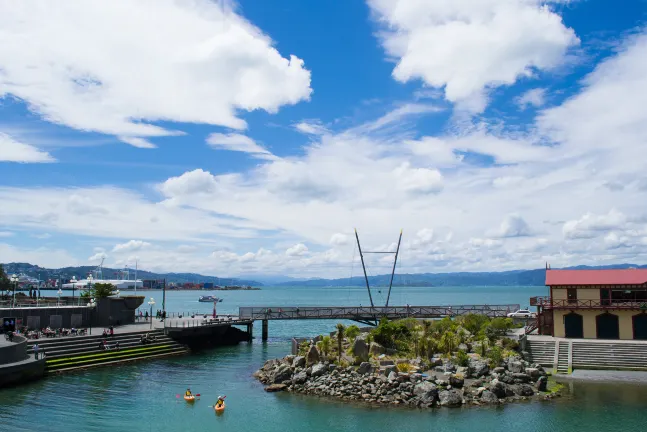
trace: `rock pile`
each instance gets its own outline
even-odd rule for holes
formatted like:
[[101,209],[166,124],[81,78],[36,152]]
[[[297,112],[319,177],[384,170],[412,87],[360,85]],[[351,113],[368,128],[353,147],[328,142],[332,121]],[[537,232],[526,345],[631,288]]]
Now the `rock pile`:
[[[398,372],[397,367],[390,361],[382,361],[381,365],[363,362],[357,367],[340,367],[321,360],[321,356],[311,350],[306,357],[288,355],[282,359],[268,360],[263,367],[253,375],[266,385],[266,391],[284,391],[380,404],[404,405],[413,407],[458,406],[465,404],[495,404],[532,398],[550,399],[555,395],[546,393],[547,375],[541,366],[529,363],[519,358],[511,358],[500,366],[491,370],[487,362],[472,356],[467,367],[458,367],[447,360],[435,359],[431,363],[436,366],[426,374]],[[369,350],[362,347],[363,354]],[[377,350],[370,346],[370,351]]]

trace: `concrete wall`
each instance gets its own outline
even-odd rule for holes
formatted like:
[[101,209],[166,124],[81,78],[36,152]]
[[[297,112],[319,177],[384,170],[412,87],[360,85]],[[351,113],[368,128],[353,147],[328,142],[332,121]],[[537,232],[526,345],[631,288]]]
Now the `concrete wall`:
[[[577,300],[600,300],[600,290],[596,288],[577,288]],[[561,288],[553,288],[553,300],[567,300],[567,289]]]
[[15,385],[24,384],[24,383],[42,378],[45,374],[45,359],[43,358],[38,360],[34,360],[24,363],[4,365],[0,367],[0,388]]
[[[619,317],[619,333],[620,339],[630,340],[633,339],[633,322],[632,317],[642,313],[638,311],[622,310],[609,310],[609,312]],[[583,318],[583,337],[593,339],[597,338],[597,330],[596,317],[606,312],[599,310],[575,310],[575,313],[580,314]],[[564,316],[572,311],[567,310],[554,310],[554,315],[555,337],[565,337]]]
[[12,343],[6,342],[9,344],[0,346],[0,365],[5,364],[13,363],[25,360],[27,357],[26,346],[27,348],[27,340],[24,336],[15,335]]

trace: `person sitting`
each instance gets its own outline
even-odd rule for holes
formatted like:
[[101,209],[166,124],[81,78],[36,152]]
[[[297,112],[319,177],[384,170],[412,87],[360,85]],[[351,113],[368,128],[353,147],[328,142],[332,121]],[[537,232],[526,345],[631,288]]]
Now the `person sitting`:
[[108,334],[107,333],[106,329],[104,329],[102,335],[104,338],[107,337]]
[[119,341],[116,341],[114,348],[115,350],[119,350],[120,349],[119,345]]
[[185,391],[185,396],[189,397],[193,395],[192,394],[190,388],[187,388],[186,393]]
[[224,404],[224,400],[226,396],[219,396],[217,401],[215,405],[216,408],[219,408],[223,406]]

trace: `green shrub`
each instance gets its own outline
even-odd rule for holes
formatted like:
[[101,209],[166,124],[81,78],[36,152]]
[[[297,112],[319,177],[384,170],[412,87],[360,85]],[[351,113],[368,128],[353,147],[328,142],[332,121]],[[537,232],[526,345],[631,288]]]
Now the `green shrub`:
[[349,342],[353,343],[355,339],[361,332],[358,326],[356,325],[351,325],[346,328],[345,333],[346,336],[349,341]]
[[490,348],[490,349],[487,354],[487,357],[490,361],[490,367],[494,368],[500,366],[501,363],[503,359],[503,350],[499,347],[495,345]]
[[454,358],[454,362],[458,365],[460,366],[467,367],[469,364],[469,359],[470,359],[466,352],[459,350]]
[[407,363],[398,363],[397,366],[398,371],[404,373],[409,373],[415,369],[411,364]]
[[493,319],[486,325],[485,330],[485,335],[491,340],[495,340],[503,336],[513,327],[513,323],[512,319],[508,318],[497,317]]
[[490,318],[484,315],[470,313],[462,316],[458,320],[461,325],[473,335],[475,335],[481,331],[490,321]]
[[509,350],[514,351],[518,351],[519,349],[519,342],[515,340],[508,338],[503,338],[502,340],[503,346],[503,348]]
[[395,322],[391,322],[386,318],[382,318],[376,328],[370,331],[374,341],[387,348],[398,349],[408,349],[408,342],[411,336],[411,332],[407,325],[397,321]]

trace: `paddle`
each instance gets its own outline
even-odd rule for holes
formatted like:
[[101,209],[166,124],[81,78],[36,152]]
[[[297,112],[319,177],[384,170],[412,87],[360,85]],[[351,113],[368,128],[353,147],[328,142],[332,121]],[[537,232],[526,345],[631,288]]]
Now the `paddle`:
[[[227,396],[223,396],[221,399],[224,401],[225,400]],[[215,406],[216,405],[213,405],[209,406],[209,408],[214,408]]]
[[[178,394],[176,394],[176,398],[184,397],[182,395]],[[202,395],[200,394],[193,394],[194,397],[199,397]]]

